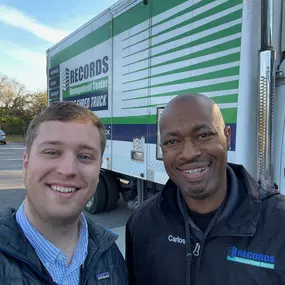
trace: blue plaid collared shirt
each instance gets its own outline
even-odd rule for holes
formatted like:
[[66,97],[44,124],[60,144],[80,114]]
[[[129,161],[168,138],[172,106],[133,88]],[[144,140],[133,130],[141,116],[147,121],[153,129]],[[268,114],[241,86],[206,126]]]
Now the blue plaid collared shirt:
[[59,285],[74,285],[79,284],[80,278],[80,272],[81,266],[84,262],[86,258],[87,254],[88,242],[88,228],[86,219],[83,213],[81,214],[80,219],[80,229],[78,241],[71,263],[67,268],[67,258],[65,254],[59,249],[41,235],[29,221],[25,213],[24,208],[24,202],[16,213],[16,219],[30,243],[32,245],[43,264],[48,271],[55,282]]

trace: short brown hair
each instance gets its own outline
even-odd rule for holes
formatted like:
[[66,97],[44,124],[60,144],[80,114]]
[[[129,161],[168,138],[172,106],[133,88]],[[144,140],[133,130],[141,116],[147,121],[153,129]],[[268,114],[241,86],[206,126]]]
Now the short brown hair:
[[52,103],[44,110],[36,116],[33,119],[30,123],[26,135],[26,139],[27,151],[29,155],[33,142],[37,135],[39,127],[42,123],[49,121],[59,121],[63,122],[76,121],[84,121],[92,123],[96,127],[98,128],[100,136],[101,155],[103,156],[104,151],[106,146],[106,139],[105,128],[101,120],[91,111],[76,104],[72,102],[66,101],[62,101],[60,102]]

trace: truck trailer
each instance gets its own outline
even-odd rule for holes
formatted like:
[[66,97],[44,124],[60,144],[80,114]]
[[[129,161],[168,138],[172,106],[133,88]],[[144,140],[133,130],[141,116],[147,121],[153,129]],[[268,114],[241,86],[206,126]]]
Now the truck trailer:
[[168,178],[163,164],[158,127],[161,114],[166,104],[177,95],[188,93],[201,93],[213,99],[219,106],[226,124],[231,127],[231,144],[228,154],[229,162],[241,164],[262,184],[277,188],[281,193],[285,193],[285,90],[284,85],[285,59],[285,0],[121,0],[47,50],[47,79],[49,103],[65,100],[72,101],[93,111],[100,117],[106,129],[107,145],[104,153],[100,178],[96,193],[84,208],[92,214],[111,210],[115,207],[120,196],[128,203],[129,207],[135,207],[162,189]]

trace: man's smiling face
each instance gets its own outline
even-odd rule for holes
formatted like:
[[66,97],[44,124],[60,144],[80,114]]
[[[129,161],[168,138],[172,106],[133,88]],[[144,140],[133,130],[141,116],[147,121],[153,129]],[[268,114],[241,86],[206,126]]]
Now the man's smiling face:
[[227,162],[227,149],[230,139],[230,129],[225,127],[217,106],[199,98],[194,97],[192,98],[180,99],[172,102],[163,115],[160,126],[161,138],[161,144],[165,168],[172,181],[176,183],[184,194],[195,199],[204,199],[214,194],[219,188],[221,181],[225,179],[225,174]]
[[76,120],[67,122],[53,121],[43,122],[39,127],[37,134],[29,152],[24,154],[24,161],[23,166],[25,177],[25,184],[28,206],[33,213],[46,220],[61,222],[68,220],[77,218],[80,214],[88,200],[94,195],[97,187],[101,165],[101,156],[100,135],[97,127],[89,122]]

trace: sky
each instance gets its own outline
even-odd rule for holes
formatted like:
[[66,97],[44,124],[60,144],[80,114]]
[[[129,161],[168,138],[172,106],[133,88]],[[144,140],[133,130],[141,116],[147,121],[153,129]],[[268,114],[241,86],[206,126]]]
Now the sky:
[[18,80],[20,83],[24,84],[29,92],[46,91],[46,50],[51,47],[59,41],[113,4],[118,0],[51,0],[47,1],[31,0],[0,0],[0,72]]

